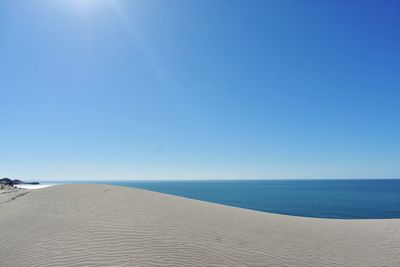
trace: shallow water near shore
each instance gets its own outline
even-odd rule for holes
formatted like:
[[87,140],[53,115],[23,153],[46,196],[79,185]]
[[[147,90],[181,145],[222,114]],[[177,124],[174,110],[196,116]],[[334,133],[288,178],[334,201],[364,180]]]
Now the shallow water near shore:
[[269,180],[189,181],[92,181],[84,183],[100,183],[139,188],[200,200],[260,211],[299,216],[323,218],[352,219],[377,219],[400,218],[400,179],[370,179],[368,180]]

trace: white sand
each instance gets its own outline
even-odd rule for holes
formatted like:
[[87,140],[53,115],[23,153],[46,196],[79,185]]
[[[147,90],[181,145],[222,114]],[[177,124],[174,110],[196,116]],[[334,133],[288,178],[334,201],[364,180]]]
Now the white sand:
[[46,183],[42,183],[37,185],[31,184],[24,184],[14,185],[18,188],[23,189],[39,189],[52,186],[57,185],[57,184]]
[[305,218],[270,214],[192,200],[136,189],[103,185],[62,185],[31,191],[10,201],[3,201],[0,205],[0,266],[194,266],[400,266],[400,220],[338,220]]

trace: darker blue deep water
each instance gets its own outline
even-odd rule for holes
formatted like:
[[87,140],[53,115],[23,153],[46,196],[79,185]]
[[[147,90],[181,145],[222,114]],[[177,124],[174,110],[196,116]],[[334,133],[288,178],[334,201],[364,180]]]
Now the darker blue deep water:
[[240,181],[132,181],[102,181],[101,183],[139,188],[200,200],[266,212],[299,216],[326,218],[356,219],[387,218],[400,218],[400,180],[246,180]]

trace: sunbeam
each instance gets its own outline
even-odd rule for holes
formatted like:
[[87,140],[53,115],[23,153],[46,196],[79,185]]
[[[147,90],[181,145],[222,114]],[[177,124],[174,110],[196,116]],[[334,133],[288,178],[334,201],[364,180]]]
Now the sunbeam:
[[107,4],[108,3],[118,19],[130,35],[132,38],[133,43],[137,49],[141,52],[145,61],[146,65],[150,68],[158,82],[166,82],[166,74],[161,64],[159,58],[155,54],[148,44],[145,39],[140,33],[135,26],[133,21],[126,13],[121,7],[117,0],[107,0]]

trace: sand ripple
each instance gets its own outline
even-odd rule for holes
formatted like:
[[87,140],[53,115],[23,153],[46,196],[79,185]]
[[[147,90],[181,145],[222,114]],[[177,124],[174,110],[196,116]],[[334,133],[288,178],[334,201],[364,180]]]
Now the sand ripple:
[[305,218],[270,214],[213,204],[136,189],[103,185],[63,185],[36,190],[10,201],[0,204],[0,266],[400,266],[400,220],[334,220]]

